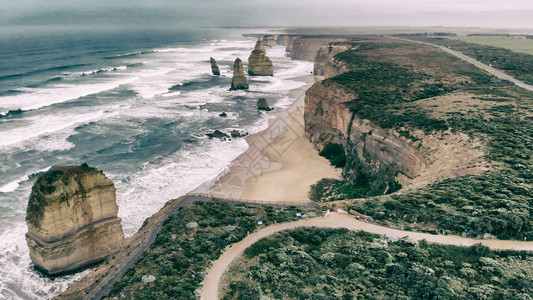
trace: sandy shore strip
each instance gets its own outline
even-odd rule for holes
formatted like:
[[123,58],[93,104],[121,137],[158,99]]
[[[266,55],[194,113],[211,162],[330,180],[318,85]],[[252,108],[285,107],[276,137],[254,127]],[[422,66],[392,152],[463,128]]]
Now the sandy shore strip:
[[305,92],[315,81],[314,76],[302,76],[297,80],[304,80],[307,84],[290,92],[290,97],[295,100],[292,106],[287,109],[270,113],[274,117],[269,122],[268,129],[247,138],[249,149],[232,162],[227,173],[217,180],[207,192],[211,196],[232,199],[264,200],[279,202],[310,202],[308,195],[310,186],[323,178],[335,178],[340,179],[342,171],[331,166],[328,160],[320,156],[305,136],[304,127],[304,106]]

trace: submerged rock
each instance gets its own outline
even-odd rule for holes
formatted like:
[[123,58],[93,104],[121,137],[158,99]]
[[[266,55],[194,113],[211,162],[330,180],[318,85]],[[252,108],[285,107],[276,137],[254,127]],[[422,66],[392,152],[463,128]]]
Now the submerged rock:
[[231,90],[242,89],[247,89],[249,88],[248,81],[245,75],[244,71],[243,64],[240,58],[235,59],[234,68],[234,72],[231,85]]
[[215,59],[212,57],[210,58],[211,68],[213,75],[218,76],[220,75],[220,71]]
[[27,209],[26,219],[28,230],[26,237],[31,259],[35,265],[46,273],[53,276],[72,272],[102,261],[118,247],[122,245],[124,238],[121,221],[117,216],[118,211],[114,184],[100,171],[84,164],[80,166],[67,166],[55,168],[39,176],[32,189]]
[[271,111],[272,109],[273,108],[269,107],[267,100],[264,98],[259,98],[257,102],[257,104],[258,110]]
[[254,49],[248,59],[248,74],[254,76],[273,76],[273,65],[271,60],[266,56],[266,52],[263,45],[261,40],[258,40]]

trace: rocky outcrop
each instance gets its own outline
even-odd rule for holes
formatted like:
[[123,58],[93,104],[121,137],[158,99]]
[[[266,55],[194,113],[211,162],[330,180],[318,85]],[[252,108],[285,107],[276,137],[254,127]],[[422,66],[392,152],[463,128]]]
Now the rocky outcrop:
[[215,131],[211,133],[207,133],[206,136],[208,136],[210,139],[215,138],[219,138],[223,140],[230,138],[228,137],[230,136],[223,132],[222,132],[219,130],[215,130]]
[[304,37],[301,35],[279,35],[277,39],[277,44],[286,47],[286,51],[288,52],[292,51],[293,44],[295,40]]
[[242,89],[248,89],[249,87],[248,81],[245,75],[244,71],[243,64],[240,58],[235,59],[234,68],[234,72],[231,85],[231,90]]
[[58,275],[72,272],[104,260],[113,250],[122,245],[124,238],[120,219],[117,217],[118,207],[116,203],[115,188],[113,182],[97,169],[83,165],[61,167],[55,168],[40,176],[33,186],[28,205],[26,218],[28,230],[26,237],[30,252],[30,258],[38,268],[51,275]]
[[278,44],[286,46],[286,50],[289,56],[296,59],[300,59],[305,60],[314,61],[317,55],[318,50],[325,44],[337,41],[344,41],[347,39],[333,36],[331,37],[312,36],[292,35],[279,35],[278,38]]
[[210,58],[211,68],[213,75],[218,76],[220,75],[220,71],[215,59],[212,57]]
[[273,65],[271,60],[266,55],[265,49],[261,40],[258,40],[256,44],[254,49],[248,59],[248,74],[252,76],[273,76]]
[[272,47],[277,45],[277,42],[275,36],[271,35],[265,35],[263,38],[263,45],[268,47]]
[[273,108],[269,107],[267,100],[264,98],[259,98],[257,102],[257,104],[258,110],[271,111],[272,109]]
[[306,135],[316,148],[321,150],[329,144],[340,144],[344,147],[347,158],[347,163],[343,170],[344,177],[351,181],[356,181],[358,176],[363,176],[371,180],[377,193],[385,193],[391,184],[395,183],[400,176],[403,183],[413,178],[426,168],[427,162],[423,155],[414,147],[392,130],[386,130],[374,125],[370,121],[357,118],[343,103],[350,101],[355,98],[340,86],[330,81],[323,81],[315,84],[306,92],[304,117]]
[[351,45],[341,43],[337,42],[333,42],[321,46],[318,51],[314,63],[314,75],[319,76],[323,76],[327,78],[342,74],[343,73],[349,71],[347,67],[342,63],[334,59],[335,55],[348,50],[352,48]]

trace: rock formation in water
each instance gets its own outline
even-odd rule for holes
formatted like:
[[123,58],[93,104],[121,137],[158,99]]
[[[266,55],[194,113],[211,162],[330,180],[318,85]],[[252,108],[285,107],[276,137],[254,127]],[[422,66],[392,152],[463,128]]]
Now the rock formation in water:
[[263,38],[263,45],[268,47],[272,47],[277,45],[277,42],[275,36],[271,35],[265,35]]
[[102,261],[118,247],[122,245],[124,238],[121,221],[117,216],[118,211],[114,184],[100,171],[85,164],[81,166],[66,166],[53,169],[40,176],[34,184],[29,200],[26,219],[28,230],[26,237],[31,259],[35,265],[49,275],[58,275],[72,272]]
[[273,109],[270,107],[269,107],[267,100],[264,98],[259,98],[257,102],[258,111],[259,110],[269,111]]
[[212,57],[210,58],[211,68],[213,75],[218,76],[220,75],[220,71],[215,59]]
[[266,56],[266,52],[261,40],[258,40],[254,49],[248,59],[248,74],[254,76],[273,76],[273,65],[271,60]]
[[247,89],[249,88],[248,81],[245,75],[244,71],[243,64],[240,58],[235,59],[234,68],[234,72],[231,85],[231,90],[242,89]]
[[222,132],[219,130],[215,130],[214,132],[205,134],[211,139],[214,138],[219,138],[223,140],[229,138],[229,135],[225,134],[227,133]]

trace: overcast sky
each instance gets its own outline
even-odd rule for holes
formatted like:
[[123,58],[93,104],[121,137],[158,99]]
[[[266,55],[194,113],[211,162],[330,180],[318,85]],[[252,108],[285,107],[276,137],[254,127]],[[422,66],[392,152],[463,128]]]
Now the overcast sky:
[[89,25],[175,27],[184,26],[467,26],[521,28],[533,28],[533,0],[527,0],[399,0],[209,0],[0,0],[0,23],[7,25]]

